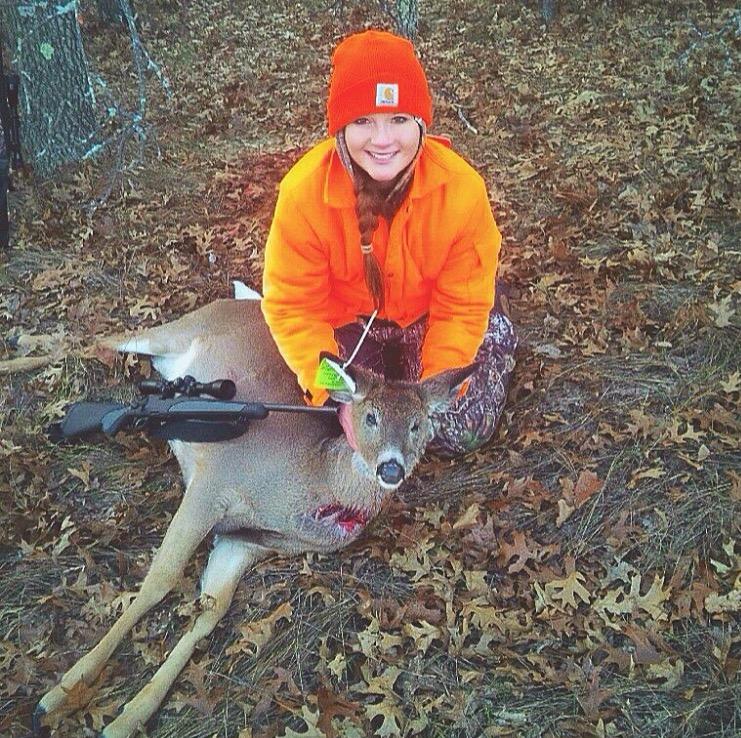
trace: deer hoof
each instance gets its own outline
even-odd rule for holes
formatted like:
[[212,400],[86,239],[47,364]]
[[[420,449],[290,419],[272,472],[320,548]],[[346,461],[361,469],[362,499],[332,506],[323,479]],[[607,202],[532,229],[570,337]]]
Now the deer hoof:
[[34,711],[32,717],[32,735],[36,738],[42,738],[42,736],[48,735],[48,731],[45,725],[43,725],[43,720],[47,713],[46,709],[39,703]]

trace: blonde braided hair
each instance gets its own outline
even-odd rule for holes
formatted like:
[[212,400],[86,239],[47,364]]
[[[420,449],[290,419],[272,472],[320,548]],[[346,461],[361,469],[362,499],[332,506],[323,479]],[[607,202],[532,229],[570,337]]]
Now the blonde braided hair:
[[420,128],[420,142],[415,156],[408,166],[398,174],[396,178],[389,183],[377,182],[351,159],[344,137],[344,128],[336,134],[337,151],[343,164],[351,177],[356,197],[356,213],[358,222],[365,280],[376,310],[382,312],[385,306],[385,286],[382,269],[373,250],[372,240],[381,215],[390,221],[397,211],[408,191],[417,161],[420,155],[426,131],[426,127],[421,118],[414,117]]

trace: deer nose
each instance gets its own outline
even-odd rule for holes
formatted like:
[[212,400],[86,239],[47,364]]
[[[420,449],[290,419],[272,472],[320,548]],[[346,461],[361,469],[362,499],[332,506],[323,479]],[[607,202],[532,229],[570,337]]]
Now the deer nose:
[[405,469],[397,460],[389,460],[378,465],[377,470],[377,475],[385,484],[392,485],[397,485],[405,478]]

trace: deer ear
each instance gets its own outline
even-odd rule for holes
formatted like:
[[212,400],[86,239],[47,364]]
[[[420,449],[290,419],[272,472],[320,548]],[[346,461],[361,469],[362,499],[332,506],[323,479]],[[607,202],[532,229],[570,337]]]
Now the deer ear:
[[443,371],[421,382],[429,413],[443,412],[451,406],[458,396],[460,389],[479,367],[477,362],[464,367]]
[[344,371],[349,375],[355,387],[348,386],[342,389],[328,389],[330,396],[334,401],[344,404],[362,401],[369,393],[373,385],[378,379],[377,375],[371,371],[359,366],[347,366]]

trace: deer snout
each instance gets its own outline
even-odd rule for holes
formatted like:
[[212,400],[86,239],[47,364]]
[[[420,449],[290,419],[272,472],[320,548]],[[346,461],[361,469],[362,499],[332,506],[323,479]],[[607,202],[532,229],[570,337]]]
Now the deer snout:
[[397,460],[393,459],[380,463],[377,467],[376,473],[382,484],[389,487],[397,487],[405,477],[405,469]]

